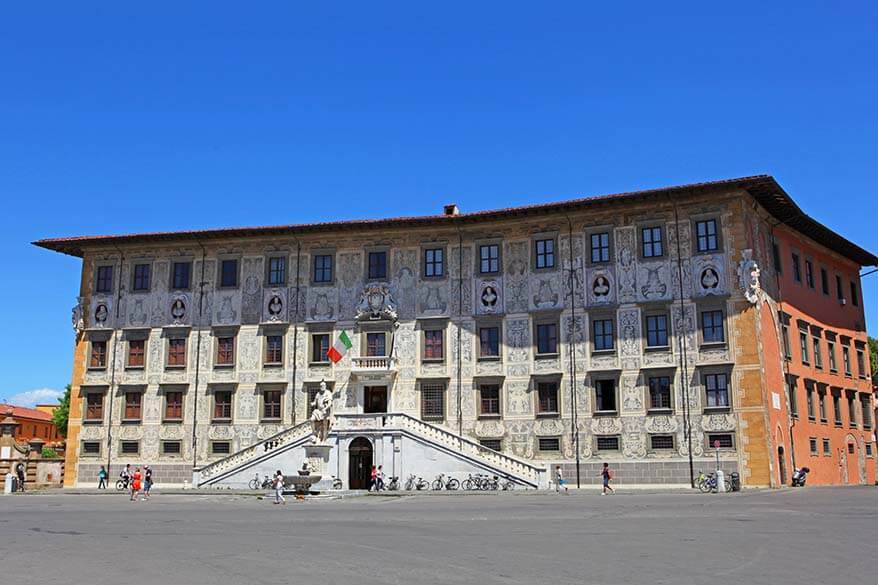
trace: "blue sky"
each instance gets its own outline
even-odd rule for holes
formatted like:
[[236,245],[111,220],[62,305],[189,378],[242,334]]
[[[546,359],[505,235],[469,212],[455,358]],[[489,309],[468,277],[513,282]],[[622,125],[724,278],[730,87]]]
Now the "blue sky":
[[[112,3],[11,3],[0,12],[0,243],[4,252],[4,335],[0,336],[0,398],[40,389],[61,389],[70,379],[73,338],[69,316],[78,287],[79,261],[29,246],[41,237],[266,224],[437,212],[448,201],[472,210],[761,173],[773,174],[806,211],[871,251],[878,251],[874,217],[877,121],[878,3],[795,2],[589,3],[444,2],[431,9],[420,3],[152,3],[127,7]],[[863,281],[867,308],[878,304],[878,274]],[[875,311],[868,312],[870,332],[878,330]]]

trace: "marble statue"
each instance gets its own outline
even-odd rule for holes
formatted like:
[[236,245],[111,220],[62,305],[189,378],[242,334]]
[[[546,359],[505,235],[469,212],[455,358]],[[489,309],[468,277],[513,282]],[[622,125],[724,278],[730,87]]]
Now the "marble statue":
[[757,263],[752,257],[753,250],[749,249],[742,250],[742,258],[737,269],[739,278],[739,283],[746,299],[752,304],[758,303],[759,298],[759,294],[761,290],[760,277],[760,269]]
[[314,400],[311,404],[313,410],[310,418],[314,435],[314,441],[321,443],[325,442],[334,422],[333,405],[333,393],[328,388],[324,380],[321,379],[320,388]]

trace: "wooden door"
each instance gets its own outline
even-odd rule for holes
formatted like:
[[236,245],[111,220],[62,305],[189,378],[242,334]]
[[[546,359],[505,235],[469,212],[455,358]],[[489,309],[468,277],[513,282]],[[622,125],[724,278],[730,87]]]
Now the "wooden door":
[[359,437],[352,441],[348,449],[349,455],[349,489],[355,490],[364,489],[368,489],[371,477],[371,467],[373,463],[373,451],[371,443],[367,438]]

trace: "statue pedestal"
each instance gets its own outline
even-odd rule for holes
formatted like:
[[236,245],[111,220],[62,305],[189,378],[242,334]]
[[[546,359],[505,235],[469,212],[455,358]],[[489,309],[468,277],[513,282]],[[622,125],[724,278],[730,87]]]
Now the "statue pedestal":
[[320,444],[311,444],[304,447],[305,455],[310,467],[310,472],[312,475],[321,476],[321,480],[311,486],[311,491],[321,492],[330,490],[332,486],[332,475],[328,470],[329,455],[334,445]]

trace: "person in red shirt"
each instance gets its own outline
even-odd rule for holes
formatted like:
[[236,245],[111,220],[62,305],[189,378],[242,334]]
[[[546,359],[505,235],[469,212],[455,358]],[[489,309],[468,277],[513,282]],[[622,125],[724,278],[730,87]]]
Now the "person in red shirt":
[[131,501],[136,501],[141,488],[141,481],[142,477],[139,466],[135,471],[132,477],[131,488]]

